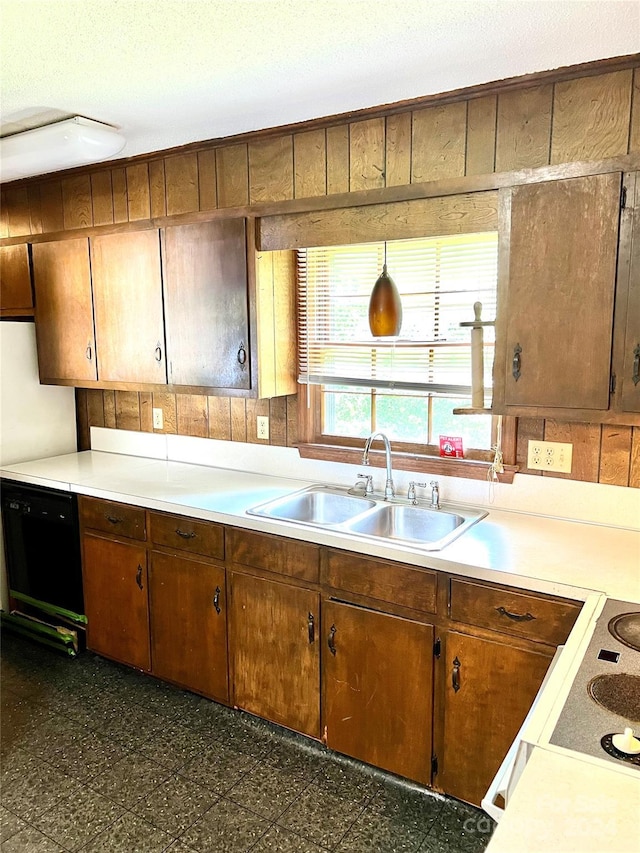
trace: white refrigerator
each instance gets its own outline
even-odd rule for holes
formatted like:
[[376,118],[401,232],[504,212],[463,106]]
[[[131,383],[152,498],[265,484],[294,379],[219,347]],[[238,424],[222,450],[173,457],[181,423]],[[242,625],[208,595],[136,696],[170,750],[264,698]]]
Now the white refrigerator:
[[[40,385],[39,380],[34,322],[1,320],[0,325],[0,467],[26,461],[75,452],[77,447],[75,392],[72,387]],[[0,550],[0,609],[6,610],[9,605],[3,544]]]

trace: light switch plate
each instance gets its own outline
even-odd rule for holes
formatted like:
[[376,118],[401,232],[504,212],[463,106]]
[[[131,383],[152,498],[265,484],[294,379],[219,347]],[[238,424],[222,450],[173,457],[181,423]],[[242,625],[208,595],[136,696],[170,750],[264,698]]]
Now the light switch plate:
[[153,408],[153,428],[159,430],[163,429],[163,410],[160,408]]
[[561,473],[570,473],[572,464],[572,443],[566,443],[533,440],[529,440],[528,445],[527,467],[530,469],[551,471]]
[[257,439],[269,440],[269,416],[257,416]]

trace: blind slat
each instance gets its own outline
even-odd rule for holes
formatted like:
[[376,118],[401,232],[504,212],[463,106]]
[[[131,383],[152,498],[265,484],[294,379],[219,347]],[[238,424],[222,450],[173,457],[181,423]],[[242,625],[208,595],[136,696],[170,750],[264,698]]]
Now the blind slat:
[[[479,300],[483,306],[483,320],[495,319],[497,275],[497,233],[490,232],[434,238],[395,241],[386,244],[380,243],[316,248],[299,250],[298,308],[299,383],[352,385],[359,387],[423,390],[466,396],[470,394],[471,360],[470,329],[460,327],[460,322],[474,320],[473,304]],[[368,307],[370,292],[386,260],[389,272],[396,284],[403,304],[403,323],[399,339],[372,338],[368,324]],[[485,386],[490,386],[494,339],[493,327],[485,327]]]

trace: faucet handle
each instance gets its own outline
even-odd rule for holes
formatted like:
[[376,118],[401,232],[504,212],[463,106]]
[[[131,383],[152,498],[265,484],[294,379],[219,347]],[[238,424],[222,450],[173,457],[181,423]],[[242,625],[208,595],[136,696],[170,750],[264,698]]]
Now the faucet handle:
[[416,492],[416,487],[425,488],[427,486],[426,482],[420,482],[410,481],[407,493],[407,499],[412,501],[413,503],[417,503]]
[[431,507],[436,509],[440,509],[440,504],[439,485],[438,481],[432,480],[434,481],[430,481],[430,486],[432,491],[431,502]]
[[373,491],[373,479],[372,475],[368,475],[361,473],[357,473],[357,480],[365,480],[365,486],[364,490],[365,494],[371,494]]

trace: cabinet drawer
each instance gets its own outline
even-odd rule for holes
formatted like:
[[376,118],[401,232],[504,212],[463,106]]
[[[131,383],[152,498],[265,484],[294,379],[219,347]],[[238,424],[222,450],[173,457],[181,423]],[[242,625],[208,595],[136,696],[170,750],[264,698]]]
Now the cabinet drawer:
[[150,539],[156,545],[181,550],[220,560],[224,560],[224,526],[215,523],[203,521],[197,521],[181,516],[173,516],[156,513],[150,513]]
[[334,588],[422,611],[432,613],[436,612],[436,574],[431,571],[376,559],[362,558],[348,553],[329,551],[327,555],[326,574],[322,581]]
[[227,528],[227,537],[228,559],[237,563],[262,569],[315,583],[319,578],[319,547],[314,545],[267,534],[256,533],[236,528]]
[[129,538],[142,541],[146,540],[145,510],[120,503],[90,498],[81,497],[79,504],[81,521],[84,527],[115,534]]
[[555,600],[509,590],[503,590],[471,582],[451,579],[450,615],[453,620],[488,628],[557,646],[565,641],[580,611],[580,605],[566,600]]

